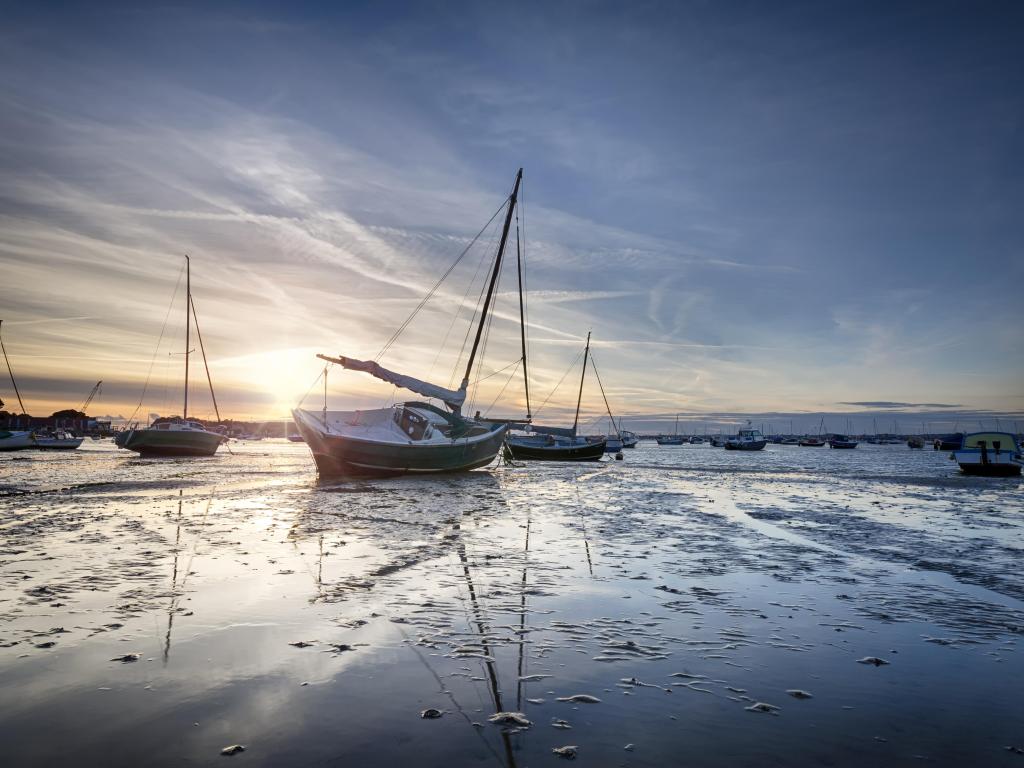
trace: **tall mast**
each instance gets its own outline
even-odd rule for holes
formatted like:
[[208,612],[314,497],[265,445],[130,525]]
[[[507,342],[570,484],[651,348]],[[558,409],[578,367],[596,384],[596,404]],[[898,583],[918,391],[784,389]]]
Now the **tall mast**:
[[582,395],[583,387],[587,365],[589,352],[589,345],[591,334],[588,330],[588,334],[583,361],[583,365],[580,384],[576,411],[573,428],[573,436],[576,436],[578,421]]
[[[26,413],[13,373],[5,348],[3,347],[2,336],[0,336],[0,350],[2,350],[8,369],[12,384],[18,400],[21,413]],[[0,326],[2,326],[2,320],[0,320]]]
[[520,241],[518,219],[517,214],[517,267],[519,291],[519,300],[521,323],[521,344],[527,414],[526,418],[530,421],[532,413],[530,405],[529,386],[529,380],[527,366],[526,330],[525,319],[522,264]]
[[184,401],[183,412],[183,419],[187,419],[188,410],[189,358],[190,328],[190,305],[191,301],[190,286],[190,259],[186,253],[186,317],[185,363]]
[[512,218],[516,205],[518,193],[522,177],[522,167],[517,174],[513,190],[509,199],[506,217],[494,266],[476,334],[466,370],[460,389],[465,391],[468,387],[469,380],[487,318],[497,279],[499,275],[504,250],[506,245]]

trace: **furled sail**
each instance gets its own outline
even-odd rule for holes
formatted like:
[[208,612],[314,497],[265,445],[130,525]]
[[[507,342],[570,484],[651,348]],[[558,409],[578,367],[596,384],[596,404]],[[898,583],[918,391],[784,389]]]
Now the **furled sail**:
[[452,390],[386,369],[374,361],[364,361],[341,356],[337,357],[332,357],[319,354],[319,358],[342,366],[347,369],[366,372],[379,379],[427,397],[440,399],[455,412],[459,412],[466,398],[466,389]]

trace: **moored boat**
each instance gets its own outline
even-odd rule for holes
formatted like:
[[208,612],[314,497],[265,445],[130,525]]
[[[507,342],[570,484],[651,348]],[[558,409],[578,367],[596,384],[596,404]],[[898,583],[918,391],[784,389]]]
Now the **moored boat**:
[[222,442],[226,442],[227,438],[218,433],[207,430],[201,423],[181,418],[174,417],[156,421],[147,428],[130,428],[119,433],[114,439],[117,447],[134,451],[143,456],[213,456]]
[[724,443],[724,449],[729,450],[756,451],[763,450],[767,444],[767,440],[762,434],[760,430],[752,428],[748,421],[748,428],[739,430],[737,435],[726,439]]
[[912,449],[924,449],[924,441],[923,437],[919,436],[911,436],[907,442],[908,447]]
[[[523,460],[568,461],[592,461],[601,459],[608,449],[609,439],[604,436],[587,438],[577,434],[581,402],[589,355],[591,334],[589,333],[584,351],[581,377],[574,422],[571,428],[531,426],[526,434],[509,434],[505,440],[506,454],[509,458]],[[620,442],[617,450],[622,448]]]
[[961,447],[965,434],[960,432],[940,436],[933,441],[933,447],[935,451],[944,450],[955,450]]
[[822,447],[825,445],[825,441],[819,437],[811,436],[806,436],[798,440],[798,445],[802,447]]
[[685,436],[679,435],[678,430],[679,414],[676,414],[675,425],[674,431],[672,435],[663,434],[656,437],[656,441],[659,446],[680,446],[687,442]]
[[0,451],[8,451],[21,450],[35,447],[35,439],[32,432],[28,431],[18,431],[0,430]]
[[[207,430],[201,423],[188,419],[189,374],[190,340],[192,320],[196,318],[196,333],[205,366],[206,358],[190,289],[190,258],[186,254],[186,299],[185,304],[186,318],[183,416],[155,420],[150,426],[141,428],[130,426],[116,435],[115,444],[119,448],[135,451],[143,456],[210,456],[215,454],[217,449],[227,438],[221,434]],[[209,385],[215,411],[219,417],[208,366],[206,366]]]
[[956,460],[962,472],[969,475],[1004,477],[1020,475],[1024,462],[1019,445],[1014,434],[1001,432],[979,432],[964,435],[960,446],[951,454],[951,458]]
[[72,450],[78,448],[84,440],[84,437],[79,437],[69,432],[62,430],[58,430],[52,433],[37,433],[35,436],[35,447],[42,449],[57,450]]
[[[522,169],[518,170],[512,191],[505,203],[506,212],[501,237],[491,270],[468,363],[459,388],[453,390],[386,369],[375,361],[364,361],[342,356],[317,355],[321,359],[350,370],[361,371],[401,388],[442,401],[449,411],[424,402],[408,402],[381,409],[362,411],[328,411],[311,411],[296,407],[292,413],[295,424],[311,451],[319,473],[326,476],[371,475],[397,475],[409,473],[441,473],[466,471],[489,465],[500,451],[509,428],[509,422],[465,417],[461,414],[483,334],[493,309],[493,300],[522,179]],[[523,361],[525,370],[525,331],[523,331]],[[520,265],[520,296],[523,292]]]
[[855,449],[859,442],[845,435],[837,434],[832,434],[828,440],[828,445],[833,449]]

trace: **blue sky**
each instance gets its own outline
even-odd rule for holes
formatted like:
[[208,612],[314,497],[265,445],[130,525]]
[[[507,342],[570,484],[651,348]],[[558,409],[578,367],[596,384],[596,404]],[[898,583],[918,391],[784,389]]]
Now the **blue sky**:
[[[169,394],[145,407],[172,410],[176,359],[153,351],[185,251],[194,255],[196,300],[222,403],[239,416],[282,414],[316,375],[315,350],[371,357],[506,195],[517,167],[524,166],[535,392],[547,396],[593,328],[597,358],[616,409],[626,414],[868,412],[861,402],[929,403],[1010,414],[1024,411],[1024,341],[1020,329],[1024,180],[1024,9],[1014,3],[585,3],[552,4],[441,3],[40,5],[13,10],[0,35],[0,257],[5,339],[35,411],[77,400],[100,377],[111,413],[133,408],[150,362]],[[437,333],[473,275],[454,274],[451,292],[384,362],[421,377],[454,367],[454,358],[435,361]],[[504,282],[485,370],[499,370],[516,356],[511,282]],[[393,393],[358,374],[339,374],[332,392],[336,404],[378,405]],[[571,387],[552,397],[553,417],[571,407]],[[508,384],[505,410],[515,410],[522,388]]]

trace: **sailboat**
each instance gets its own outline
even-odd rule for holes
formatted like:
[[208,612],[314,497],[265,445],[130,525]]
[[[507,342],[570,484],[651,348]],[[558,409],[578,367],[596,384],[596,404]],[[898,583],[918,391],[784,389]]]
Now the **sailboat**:
[[603,437],[590,440],[577,434],[580,408],[588,360],[591,334],[588,332],[583,358],[583,363],[575,417],[572,428],[547,427],[531,425],[530,430],[532,434],[510,435],[506,438],[506,452],[511,458],[525,460],[570,461],[595,461],[601,459],[606,450],[607,439]]
[[[184,391],[183,411],[181,417],[158,419],[146,428],[131,427],[118,433],[114,442],[120,448],[134,451],[143,456],[213,456],[220,445],[228,440],[224,435],[207,430],[201,423],[188,419],[189,372],[191,320],[196,315],[190,288],[190,258],[186,254],[186,317]],[[217,407],[197,319],[196,330],[216,412]]]
[[341,356],[316,355],[321,359],[351,370],[361,371],[396,386],[443,402],[447,410],[426,402],[412,401],[381,409],[353,411],[329,411],[325,408],[320,412],[297,408],[292,411],[295,424],[311,451],[319,473],[325,476],[374,475],[379,476],[467,471],[489,465],[500,451],[509,428],[509,422],[466,417],[461,414],[479,346],[491,312],[497,282],[522,179],[521,167],[506,203],[507,209],[503,228],[467,367],[459,389],[453,390],[384,368],[376,362]]
[[[35,447],[34,436],[31,431],[23,430],[10,430],[2,429],[0,433],[0,451],[20,450]],[[21,413],[25,414],[25,411],[6,351],[0,335],[0,344],[14,390],[17,397]],[[2,320],[0,320],[0,326],[2,326]]]
[[656,439],[658,445],[663,446],[673,446],[682,445],[686,442],[685,437],[678,434],[678,430],[679,414],[676,414],[675,427],[673,435],[659,435]]

